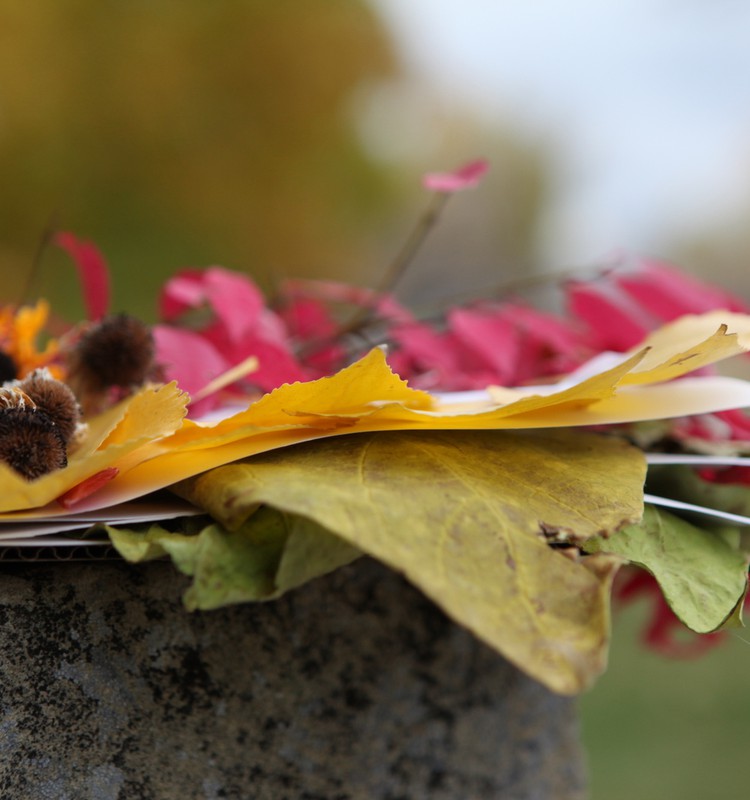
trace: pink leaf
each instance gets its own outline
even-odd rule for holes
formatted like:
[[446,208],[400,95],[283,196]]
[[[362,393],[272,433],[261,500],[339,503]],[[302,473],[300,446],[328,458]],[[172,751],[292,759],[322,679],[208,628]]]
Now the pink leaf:
[[57,245],[67,252],[76,265],[83,292],[83,297],[87,315],[90,320],[99,320],[108,312],[110,298],[109,273],[107,265],[100,251],[90,242],[77,239],[71,232],[58,232],[54,240]]
[[245,275],[218,267],[211,267],[204,272],[204,286],[208,302],[226,331],[230,341],[240,342],[244,336],[258,327],[259,323],[264,322],[269,329],[268,334],[276,338],[281,334],[278,326],[270,322],[271,313],[266,310],[263,296],[257,286]]
[[167,322],[172,321],[183,314],[188,310],[199,308],[207,302],[206,295],[203,285],[203,270],[187,269],[181,271],[167,281],[162,288],[159,303],[159,312],[162,319]]
[[285,383],[307,380],[309,376],[287,348],[275,342],[257,337],[248,337],[243,341],[241,346],[232,351],[231,363],[238,363],[251,356],[256,356],[259,361],[259,368],[248,376],[247,380],[264,391],[270,391]]
[[300,298],[320,300],[325,303],[332,303],[352,305],[356,307],[370,309],[378,314],[381,319],[402,322],[408,322],[412,316],[395,299],[392,295],[381,293],[369,288],[352,285],[336,281],[295,279],[284,282],[283,293],[287,297],[295,299]]
[[690,276],[664,263],[653,260],[640,260],[635,263],[634,268],[613,271],[610,275],[617,285],[623,289],[646,310],[662,321],[670,321],[685,314],[698,314],[717,309],[723,309],[746,313],[749,309],[742,301],[721,289]]
[[399,347],[388,359],[395,372],[406,378],[416,388],[444,391],[484,388],[489,384],[498,382],[497,370],[490,365],[482,354],[475,351],[470,343],[466,342],[453,331],[440,332],[423,323],[413,322],[395,326],[388,335]]
[[292,299],[280,312],[282,318],[291,336],[301,342],[320,340],[330,336],[336,332],[337,325],[325,305],[317,299],[301,296]]
[[490,382],[507,385],[514,382],[517,361],[521,346],[516,327],[509,322],[496,315],[480,311],[457,308],[449,312],[448,319],[451,332],[464,347],[485,370],[493,376]]
[[568,307],[573,316],[589,327],[592,347],[602,350],[626,351],[644,339],[647,333],[658,326],[658,321],[605,275],[600,279],[588,282],[572,281],[566,286]]
[[[179,387],[190,394],[195,394],[214,379],[228,370],[232,366],[216,349],[211,343],[198,333],[166,325],[156,325],[152,329],[156,347],[156,359],[164,371],[165,381],[177,381]],[[218,398],[212,396],[191,407],[191,414],[198,414],[206,411],[218,404]]]
[[312,298],[328,303],[335,303],[348,304],[356,306],[373,307],[377,301],[378,294],[372,289],[337,281],[325,280],[289,279],[283,284],[283,294],[288,297],[295,298]]
[[445,193],[452,193],[477,186],[480,181],[489,169],[489,162],[484,159],[477,159],[462,166],[452,172],[442,173],[428,173],[423,178],[423,186],[430,191]]
[[206,306],[211,309],[232,342],[239,341],[245,333],[256,326],[259,314],[264,310],[263,296],[253,282],[245,275],[216,266],[203,270],[183,270],[167,282],[162,291],[160,303],[160,314],[165,321],[173,321],[186,312]]
[[574,322],[521,304],[511,303],[503,305],[501,313],[503,318],[516,326],[526,335],[531,336],[543,343],[552,352],[563,354],[576,359],[583,359],[582,353],[586,350],[585,338],[582,331],[576,326]]

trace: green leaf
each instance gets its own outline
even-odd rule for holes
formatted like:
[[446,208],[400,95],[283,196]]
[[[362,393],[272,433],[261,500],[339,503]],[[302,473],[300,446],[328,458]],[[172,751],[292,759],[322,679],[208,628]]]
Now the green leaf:
[[547,545],[548,535],[576,542],[641,518],[644,463],[641,452],[617,440],[576,431],[514,432],[465,431],[461,432],[404,432],[361,434],[325,439],[268,453],[212,471],[179,484],[176,490],[210,512],[230,529],[241,529],[263,504],[309,520],[405,574],[448,613],[520,667],[557,692],[574,693],[588,686],[605,667],[609,630],[608,585],[619,559],[595,557],[578,564]]
[[144,530],[117,527],[108,525],[102,526],[116,550],[126,560],[137,563],[163,558],[167,553],[161,542],[166,538],[182,536],[190,541],[196,537],[172,533],[158,524],[153,524]]
[[290,516],[269,508],[264,508],[250,522],[231,532],[217,524],[207,525],[195,535],[173,533],[156,524],[143,531],[105,526],[113,544],[120,554],[129,561],[144,561],[169,555],[179,570],[194,579],[183,598],[187,609],[211,609],[233,603],[271,599],[311,579],[351,562],[361,555],[360,551],[306,519]]
[[[289,533],[276,573],[274,597],[278,597],[285,592],[301,585],[312,579],[328,573],[357,559],[362,555],[362,551],[343,539],[331,533],[312,520],[294,515],[284,514]],[[254,525],[254,520],[247,524]]]
[[674,613],[690,628],[699,633],[708,633],[728,625],[741,625],[740,611],[747,584],[747,561],[723,537],[698,528],[683,520],[654,507],[647,506],[642,523],[629,526],[607,538],[597,537],[583,544],[586,551],[617,555],[645,568],[654,575]]

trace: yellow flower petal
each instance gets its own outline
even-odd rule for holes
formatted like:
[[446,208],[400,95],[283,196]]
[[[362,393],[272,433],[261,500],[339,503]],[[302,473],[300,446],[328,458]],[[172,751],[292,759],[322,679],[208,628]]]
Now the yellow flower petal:
[[4,307],[0,312],[0,346],[14,361],[18,369],[19,377],[23,377],[35,369],[44,366],[49,366],[51,361],[57,353],[58,349],[56,340],[50,339],[42,350],[38,349],[37,341],[47,322],[49,315],[49,303],[40,299],[34,306],[23,306],[16,311],[9,307]]

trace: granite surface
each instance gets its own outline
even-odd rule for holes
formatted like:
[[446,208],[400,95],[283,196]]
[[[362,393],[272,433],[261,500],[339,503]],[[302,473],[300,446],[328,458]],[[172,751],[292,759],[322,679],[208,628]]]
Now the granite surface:
[[364,558],[273,603],[241,606],[201,613],[185,613],[179,599],[186,582],[167,562],[132,567],[121,562],[0,565],[0,796],[5,800],[348,800],[472,800],[479,797],[512,800],[566,800],[586,796],[574,702],[549,693],[454,624],[396,574]]

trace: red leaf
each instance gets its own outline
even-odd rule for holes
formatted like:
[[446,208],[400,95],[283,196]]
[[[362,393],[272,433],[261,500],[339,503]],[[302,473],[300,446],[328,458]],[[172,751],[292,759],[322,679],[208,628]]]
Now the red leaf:
[[[211,343],[198,333],[166,325],[157,325],[152,328],[156,349],[156,359],[164,371],[165,381],[176,380],[181,389],[193,395],[232,366],[216,349]],[[191,406],[191,415],[199,415],[218,405],[218,398],[211,396]]]
[[653,260],[640,260],[628,269],[612,271],[611,276],[617,285],[626,291],[628,295],[661,321],[670,321],[686,314],[698,314],[718,309],[747,313],[748,308],[742,301],[721,289],[690,276],[664,263]]
[[92,320],[97,320],[103,317],[108,311],[110,298],[109,273],[107,265],[100,251],[90,242],[78,239],[70,232],[59,232],[55,237],[55,243],[67,252],[76,265],[83,292],[83,297],[88,318]]
[[298,297],[293,299],[281,310],[280,314],[293,338],[302,342],[322,340],[334,334],[337,329],[336,322],[329,313],[325,305],[316,299],[304,297]]
[[423,178],[423,186],[428,190],[445,193],[452,193],[477,186],[489,168],[489,162],[484,159],[478,159],[461,166],[452,172],[442,173],[428,173]]
[[247,276],[218,267],[211,267],[204,270],[183,270],[164,284],[160,300],[160,314],[165,321],[176,320],[187,311],[207,306],[214,312],[215,319],[232,342],[238,342],[247,331],[257,327],[259,317],[265,310],[262,294]]
[[97,491],[118,475],[119,471],[118,467],[108,467],[90,476],[57,498],[57,502],[65,508],[68,509],[85,499]]
[[448,319],[450,331],[467,351],[473,355],[478,368],[489,373],[494,377],[488,382],[508,385],[514,382],[517,362],[521,347],[517,327],[499,315],[475,310],[457,308],[449,312]]
[[596,281],[584,282],[572,281],[567,284],[566,289],[568,307],[573,316],[588,325],[593,348],[602,350],[626,351],[643,340],[647,333],[658,326],[658,321],[605,275]]
[[246,337],[240,345],[230,351],[232,364],[239,363],[251,356],[257,356],[259,363],[258,369],[249,375],[247,380],[264,391],[267,392],[285,383],[307,380],[309,376],[286,346],[260,337]]

